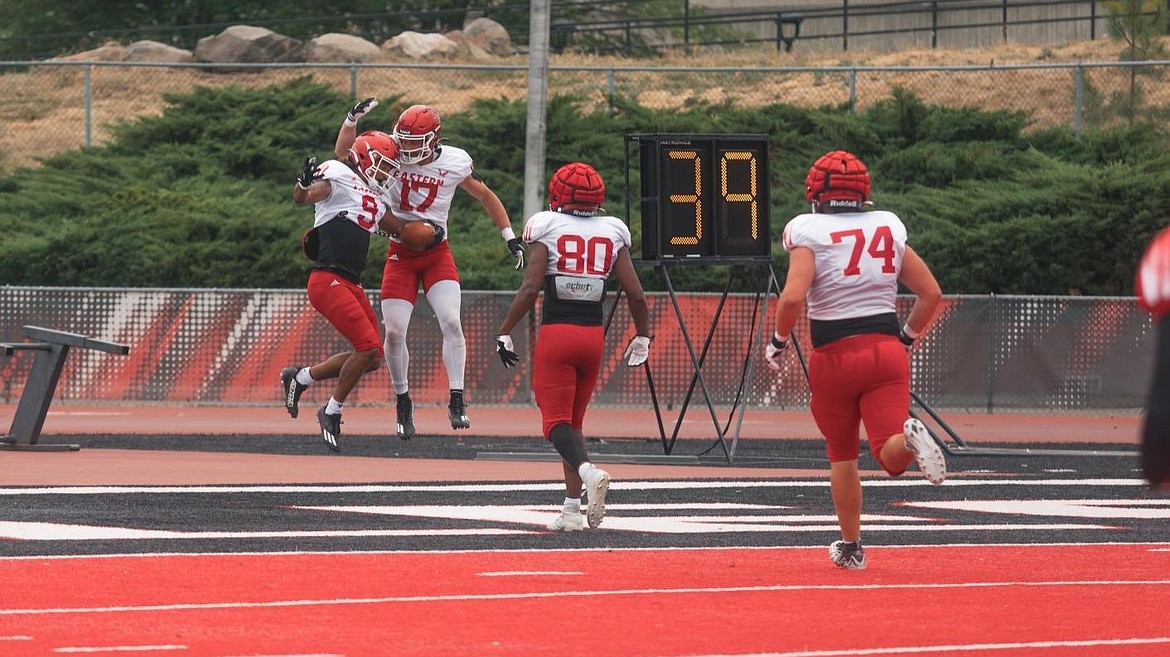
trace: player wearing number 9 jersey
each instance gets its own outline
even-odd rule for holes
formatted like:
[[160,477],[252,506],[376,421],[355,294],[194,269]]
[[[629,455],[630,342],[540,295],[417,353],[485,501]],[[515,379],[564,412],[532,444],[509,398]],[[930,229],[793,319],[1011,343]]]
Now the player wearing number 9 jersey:
[[[542,416],[543,433],[562,458],[566,495],[562,513],[548,525],[552,531],[574,531],[597,526],[603,518],[609,475],[589,462],[582,429],[585,413],[599,374],[604,343],[603,312],[606,279],[613,273],[624,291],[636,331],[625,352],[628,366],[642,365],[649,355],[648,305],[629,253],[631,238],[628,227],[618,218],[599,214],[606,193],[603,180],[593,167],[576,161],[557,169],[549,183],[550,210],[536,213],[526,222],[523,235],[529,246],[529,260],[524,279],[499,330],[496,348],[506,368],[519,362],[509,333],[532,307],[543,290],[542,318],[535,346],[532,379],[535,397]],[[580,513],[580,501],[583,483],[588,490],[585,519]]]
[[[769,365],[777,371],[795,325],[806,306],[813,349],[808,364],[812,416],[826,439],[832,496],[843,539],[830,545],[830,557],[839,567],[858,570],[867,566],[860,541],[861,486],[858,468],[860,425],[864,423],[870,451],[887,473],[899,476],[915,459],[928,479],[938,485],[945,476],[945,459],[923,424],[908,418],[910,371],[908,350],[930,322],[941,299],[941,291],[929,268],[907,243],[906,229],[899,217],[888,211],[870,210],[870,172],[858,158],[845,151],[833,151],[818,159],[806,176],[806,197],[813,211],[794,217],[784,229],[783,242],[791,260],[778,307],[775,333],[764,352]],[[907,321],[901,327],[894,309],[899,282],[905,285],[917,296]]]

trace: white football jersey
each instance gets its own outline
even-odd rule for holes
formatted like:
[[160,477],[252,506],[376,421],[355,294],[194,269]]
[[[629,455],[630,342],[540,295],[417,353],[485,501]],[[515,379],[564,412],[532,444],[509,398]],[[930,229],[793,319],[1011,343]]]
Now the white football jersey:
[[631,246],[631,236],[628,226],[618,218],[610,216],[581,217],[552,211],[541,211],[528,218],[523,233],[523,240],[528,243],[541,242],[548,248],[548,259],[545,274],[599,279],[604,280],[609,276],[620,248]]
[[319,165],[318,170],[331,184],[330,194],[323,200],[315,204],[314,227],[321,226],[342,212],[346,212],[346,218],[372,234],[378,229],[378,223],[387,209],[382,190],[370,187],[364,180],[346,164],[337,160],[328,160]]
[[396,181],[387,194],[392,210],[397,217],[404,221],[430,220],[446,229],[449,212],[457,187],[474,172],[474,165],[471,156],[463,149],[443,144],[435,161],[424,164],[404,164],[393,174]]
[[811,248],[815,258],[815,276],[807,297],[807,313],[811,320],[839,320],[894,312],[900,272],[906,247],[907,232],[900,218],[891,212],[875,210],[862,212],[830,214],[807,213],[796,216],[785,227],[783,237],[784,248],[789,251],[798,247]]

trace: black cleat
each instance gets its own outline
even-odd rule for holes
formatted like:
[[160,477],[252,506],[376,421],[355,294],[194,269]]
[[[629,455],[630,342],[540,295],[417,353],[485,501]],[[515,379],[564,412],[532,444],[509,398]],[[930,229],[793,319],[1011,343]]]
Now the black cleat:
[[296,379],[296,375],[301,368],[289,366],[282,369],[280,374],[282,385],[282,395],[284,398],[284,404],[286,409],[292,418],[297,418],[299,411],[298,405],[300,397],[309,386],[302,385]]
[[398,395],[396,404],[397,416],[396,427],[397,437],[403,440],[409,440],[414,436],[416,432],[413,420],[413,403],[407,394]]
[[330,414],[326,413],[327,406],[324,405],[317,410],[317,416],[320,426],[322,440],[330,450],[335,452],[339,451],[338,439],[341,434],[341,428],[342,420],[340,414]]
[[466,429],[470,427],[470,421],[467,415],[462,393],[453,391],[450,397],[450,402],[448,408],[449,419],[451,423],[452,429]]

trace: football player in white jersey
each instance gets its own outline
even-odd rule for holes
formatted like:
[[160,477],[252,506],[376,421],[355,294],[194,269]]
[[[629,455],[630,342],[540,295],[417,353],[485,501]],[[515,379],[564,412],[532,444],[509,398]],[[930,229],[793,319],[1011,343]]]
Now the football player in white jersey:
[[[453,429],[470,428],[464,395],[466,348],[461,322],[461,289],[458,271],[446,240],[425,252],[410,251],[391,239],[383,274],[381,307],[385,332],[385,356],[397,397],[397,435],[404,440],[414,436],[413,405],[409,395],[407,329],[421,286],[437,318],[443,337],[443,360],[449,381],[449,419]],[[394,183],[387,196],[395,214],[404,221],[431,220],[445,230],[452,201],[458,187],[477,199],[502,236],[519,269],[523,268],[525,257],[523,247],[512,229],[508,213],[495,193],[474,174],[473,159],[464,149],[440,144],[441,126],[439,114],[430,106],[414,105],[402,112],[392,131],[401,151],[400,168],[394,173]],[[338,135],[335,152],[344,152],[352,141],[358,119],[379,105],[375,98],[368,98],[356,104],[343,123]]]
[[391,212],[384,200],[384,190],[391,184],[399,155],[397,144],[388,133],[371,131],[356,137],[344,160],[327,160],[318,166],[314,158],[308,158],[293,190],[293,201],[298,204],[315,204],[314,224],[301,241],[305,252],[314,263],[307,286],[310,303],[352,344],[352,351],[339,353],[311,367],[286,367],[280,372],[286,409],[293,418],[297,417],[299,400],[304,390],[317,381],[336,378],[333,395],[317,414],[323,440],[331,450],[338,452],[342,409],[347,396],[364,373],[378,369],[381,360],[382,343],[376,315],[359,280],[367,262],[371,233],[380,230],[390,234],[397,234],[403,225]]
[[[592,166],[577,161],[560,167],[549,180],[549,210],[536,213],[525,224],[523,236],[529,247],[529,260],[523,281],[498,332],[497,351],[506,368],[519,362],[510,332],[532,308],[543,289],[542,316],[534,354],[532,380],[536,400],[542,414],[543,434],[562,457],[566,495],[562,512],[547,527],[554,531],[575,531],[597,527],[603,518],[610,475],[589,462],[582,429],[584,416],[598,377],[604,344],[603,311],[606,280],[614,273],[626,296],[636,332],[624,352],[628,367],[641,366],[649,356],[648,304],[629,253],[631,238],[628,227],[620,219],[599,213],[605,197],[604,181]],[[583,483],[587,491],[586,518],[582,518],[580,506]]]
[[[769,366],[779,371],[779,357],[788,349],[793,329],[806,306],[813,349],[808,361],[811,412],[827,443],[831,494],[843,538],[830,546],[830,556],[836,565],[848,569],[865,569],[867,561],[860,542],[862,494],[858,464],[861,422],[865,425],[869,450],[887,474],[900,475],[915,459],[929,482],[940,485],[945,477],[945,458],[922,422],[908,417],[910,398],[910,368],[908,351],[933,318],[941,299],[941,290],[928,266],[906,242],[906,230],[899,217],[888,211],[870,209],[870,175],[863,162],[846,151],[833,151],[817,159],[807,174],[805,195],[813,211],[794,217],[784,228],[783,243],[791,258],[778,306],[775,333],[764,352]],[[917,296],[906,322],[900,325],[894,309],[899,282]]]
[[1140,262],[1136,278],[1135,291],[1140,307],[1152,314],[1156,327],[1156,341],[1154,365],[1149,388],[1140,449],[1144,475],[1149,483],[1156,487],[1170,489],[1170,322],[1165,318],[1170,312],[1170,229],[1163,229],[1151,241]]

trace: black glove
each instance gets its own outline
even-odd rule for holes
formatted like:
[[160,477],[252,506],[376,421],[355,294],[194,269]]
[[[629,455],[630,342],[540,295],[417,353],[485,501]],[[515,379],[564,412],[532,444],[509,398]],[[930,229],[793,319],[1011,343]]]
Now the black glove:
[[368,97],[356,104],[349,112],[347,116],[346,122],[350,124],[356,124],[360,118],[377,107],[379,103],[375,97]]
[[506,369],[516,365],[519,361],[519,356],[514,350],[514,345],[510,335],[501,335],[496,338],[497,346],[497,352]]
[[318,171],[317,162],[315,157],[310,156],[305,159],[302,171],[297,179],[297,184],[302,188],[306,189],[312,185],[312,183],[323,178],[323,174]]
[[445,229],[437,223],[429,219],[421,220],[431,226],[434,230],[435,234],[431,242],[426,247],[426,251],[436,246],[443,241],[445,234]]
[[525,251],[522,242],[519,238],[513,237],[507,241],[507,247],[512,256],[516,258],[515,270],[523,269],[525,265]]
[[898,337],[905,347],[907,351],[911,350],[916,340],[917,339],[908,336],[903,329],[899,329]]

